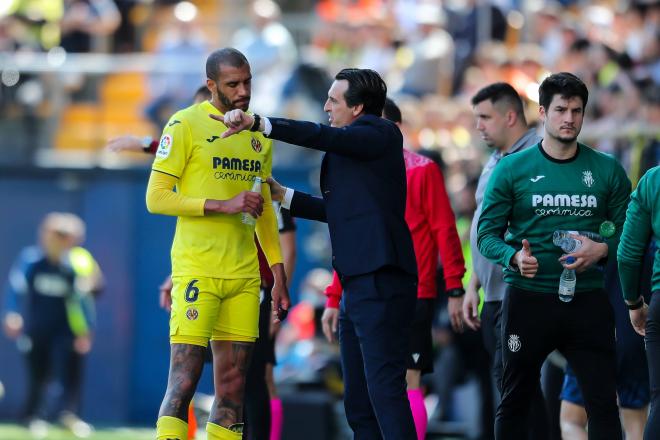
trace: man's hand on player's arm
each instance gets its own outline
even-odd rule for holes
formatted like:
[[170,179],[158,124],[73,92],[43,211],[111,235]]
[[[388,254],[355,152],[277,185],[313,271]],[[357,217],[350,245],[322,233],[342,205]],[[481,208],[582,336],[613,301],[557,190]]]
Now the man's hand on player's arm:
[[290,305],[290,300],[287,285],[287,278],[284,269],[283,263],[275,263],[271,268],[274,278],[274,284],[271,292],[272,302],[273,322],[281,322],[286,318]]
[[283,186],[278,182],[271,176],[266,178],[266,182],[270,187],[272,200],[279,202],[282,201],[286,192],[287,188]]
[[204,206],[204,213],[216,213],[233,214],[242,212],[246,212],[256,218],[260,216],[263,212],[264,199],[260,193],[249,191],[243,191],[231,199],[225,200],[206,199]]

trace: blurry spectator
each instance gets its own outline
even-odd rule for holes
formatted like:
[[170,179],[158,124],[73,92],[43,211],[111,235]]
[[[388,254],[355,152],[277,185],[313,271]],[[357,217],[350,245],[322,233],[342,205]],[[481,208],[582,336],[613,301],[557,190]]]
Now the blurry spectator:
[[412,65],[404,72],[404,81],[401,92],[419,97],[429,94],[440,93],[446,95],[451,92],[451,81],[453,70],[454,44],[450,35],[443,29],[447,18],[439,5],[427,3],[416,6],[416,20],[418,25],[416,33],[408,44],[413,56]]
[[[85,225],[79,217],[69,213],[49,213],[42,222],[39,232],[39,246],[23,249],[10,273],[3,320],[5,334],[12,339],[16,339],[20,350],[24,352],[28,366],[29,386],[27,400],[23,415],[30,428],[39,431],[45,426],[44,419],[57,415],[59,422],[79,436],[88,436],[91,432],[91,427],[78,418],[81,394],[83,358],[92,347],[93,295],[100,290],[102,282],[101,272],[96,262],[88,251],[77,246],[84,240]],[[56,378],[59,394],[53,402],[44,401],[44,395],[51,375]]]
[[297,59],[297,51],[292,37],[288,30],[279,22],[281,12],[279,7],[273,0],[253,0],[250,9],[251,26],[240,28],[233,36],[232,46],[244,53],[250,63],[253,76],[253,97],[252,101],[255,105],[254,112],[270,114],[278,114],[279,104],[277,98],[281,93],[283,84],[289,76]]
[[166,28],[159,37],[160,41],[156,50],[159,65],[168,71],[162,73],[152,74],[149,80],[149,88],[151,100],[145,111],[148,118],[159,127],[163,127],[173,113],[192,104],[191,99],[200,83],[205,83],[206,77],[198,72],[184,73],[178,70],[182,64],[203,65],[207,50],[207,42],[204,35],[195,24],[195,15],[186,21],[175,16],[175,22]]
[[488,2],[480,2],[476,0],[468,0],[462,3],[465,7],[459,10],[448,10],[449,14],[448,19],[450,33],[454,39],[455,46],[454,91],[459,89],[462,82],[463,75],[480,43],[491,39],[496,40],[504,40],[506,33],[506,20],[498,7]]
[[[37,2],[30,0],[13,0],[6,6],[7,1],[3,1],[3,10],[0,14],[0,22],[7,23],[10,38],[17,49],[39,51],[51,48],[59,44],[59,34],[58,23],[63,13],[63,0],[54,0]],[[2,17],[2,13],[10,13],[7,17]]]
[[119,26],[121,19],[115,3],[111,0],[64,0],[64,13],[60,22],[61,45],[67,52],[86,53],[96,50],[94,36],[107,36],[113,33]]

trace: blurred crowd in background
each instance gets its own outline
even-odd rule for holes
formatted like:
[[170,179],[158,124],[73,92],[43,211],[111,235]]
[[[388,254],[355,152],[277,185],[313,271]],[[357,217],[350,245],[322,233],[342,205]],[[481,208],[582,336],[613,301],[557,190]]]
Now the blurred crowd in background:
[[[656,0],[564,1],[524,0],[236,0],[3,0],[0,4],[0,166],[7,168],[27,165],[77,167],[146,167],[151,159],[135,154],[116,155],[103,149],[110,137],[126,134],[158,137],[162,127],[173,112],[190,104],[195,90],[205,83],[204,62],[209,51],[230,45],[246,54],[253,72],[252,110],[261,114],[327,122],[322,106],[335,73],[346,66],[375,69],[386,79],[390,95],[402,108],[405,143],[412,150],[423,150],[440,162],[461,233],[468,234],[476,182],[489,153],[476,130],[469,99],[484,85],[499,81],[510,82],[526,102],[527,122],[538,124],[538,85],[550,72],[571,71],[587,84],[590,94],[581,140],[620,158],[634,184],[647,169],[660,163],[660,2]],[[312,326],[324,304],[322,291],[330,276],[321,269],[308,273],[298,292],[302,306],[291,313],[290,326],[280,335],[280,352],[284,355],[279,379],[301,378],[301,369],[312,371],[310,381],[322,380],[329,389],[342,393],[336,359],[303,342],[316,338],[322,344],[319,331]],[[275,167],[288,170],[319,165],[318,153],[279,145],[275,149]],[[454,336],[440,314],[436,343],[449,347]],[[456,377],[478,365],[479,358],[468,356],[461,359]],[[314,362],[336,367],[319,380]],[[474,354],[480,339],[476,339],[460,350]],[[306,247],[328,253],[311,238]],[[435,379],[436,390],[448,386]],[[439,392],[438,407],[447,399]],[[447,411],[437,417],[451,418]]]

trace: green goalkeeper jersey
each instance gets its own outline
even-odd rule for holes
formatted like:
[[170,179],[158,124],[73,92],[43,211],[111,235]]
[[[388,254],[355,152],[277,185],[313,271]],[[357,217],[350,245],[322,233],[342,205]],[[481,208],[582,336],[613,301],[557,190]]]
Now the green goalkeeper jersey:
[[[598,233],[601,223],[609,219],[616,225],[616,233],[607,240],[609,257],[614,259],[625,216],[631,185],[624,170],[617,160],[611,156],[594,150],[583,144],[578,144],[576,155],[572,159],[558,160],[547,155],[540,143],[521,152],[503,158],[491,177],[483,201],[483,207],[478,226],[478,246],[481,253],[494,262],[503,266],[504,281],[520,289],[557,294],[559,278],[563,268],[558,260],[562,255],[562,250],[553,244],[552,235],[555,230],[589,231]],[[530,243],[532,255],[537,258],[539,266],[536,276],[530,279],[521,276],[517,269],[510,266],[513,255],[522,247],[522,239],[527,239]],[[597,267],[593,267],[577,275],[576,292],[598,289],[603,287],[603,272]]]
[[650,240],[655,242],[655,250],[651,286],[652,292],[660,291],[660,165],[648,170],[641,179],[634,193],[632,194],[618,252],[618,265],[624,298],[631,301],[635,300],[641,294],[640,287],[640,276],[643,257]]

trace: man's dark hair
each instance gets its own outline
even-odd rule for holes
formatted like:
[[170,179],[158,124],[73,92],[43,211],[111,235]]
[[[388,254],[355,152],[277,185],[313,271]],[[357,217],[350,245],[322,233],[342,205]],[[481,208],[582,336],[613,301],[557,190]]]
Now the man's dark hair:
[[499,103],[503,103],[508,107],[512,108],[524,124],[525,121],[523,103],[518,93],[510,84],[503,82],[497,82],[482,88],[475,94],[471,100],[472,106],[476,106],[482,102],[488,100],[494,105]]
[[197,99],[198,97],[206,100],[211,98],[211,93],[207,86],[203,85],[204,86],[199,87],[194,94],[194,98]]
[[546,78],[539,87],[539,103],[543,108],[547,110],[551,103],[554,96],[558,94],[564,99],[569,99],[575,97],[581,97],[583,109],[586,107],[588,99],[588,90],[583,81],[573,74],[568,72],[560,72],[562,73],[553,74]]
[[351,107],[362,104],[364,113],[381,117],[385,102],[387,91],[387,87],[385,83],[378,73],[369,69],[362,69],[348,68],[340,71],[335,77],[336,80],[348,80],[348,88],[344,95],[347,105]]
[[209,79],[216,81],[219,77],[221,65],[226,65],[238,68],[249,64],[247,58],[239,51],[233,48],[224,48],[212,52],[208,57],[206,63],[206,74]]
[[382,114],[384,118],[388,120],[398,124],[402,122],[402,116],[401,112],[399,108],[393,100],[389,98],[386,98],[385,103]]

